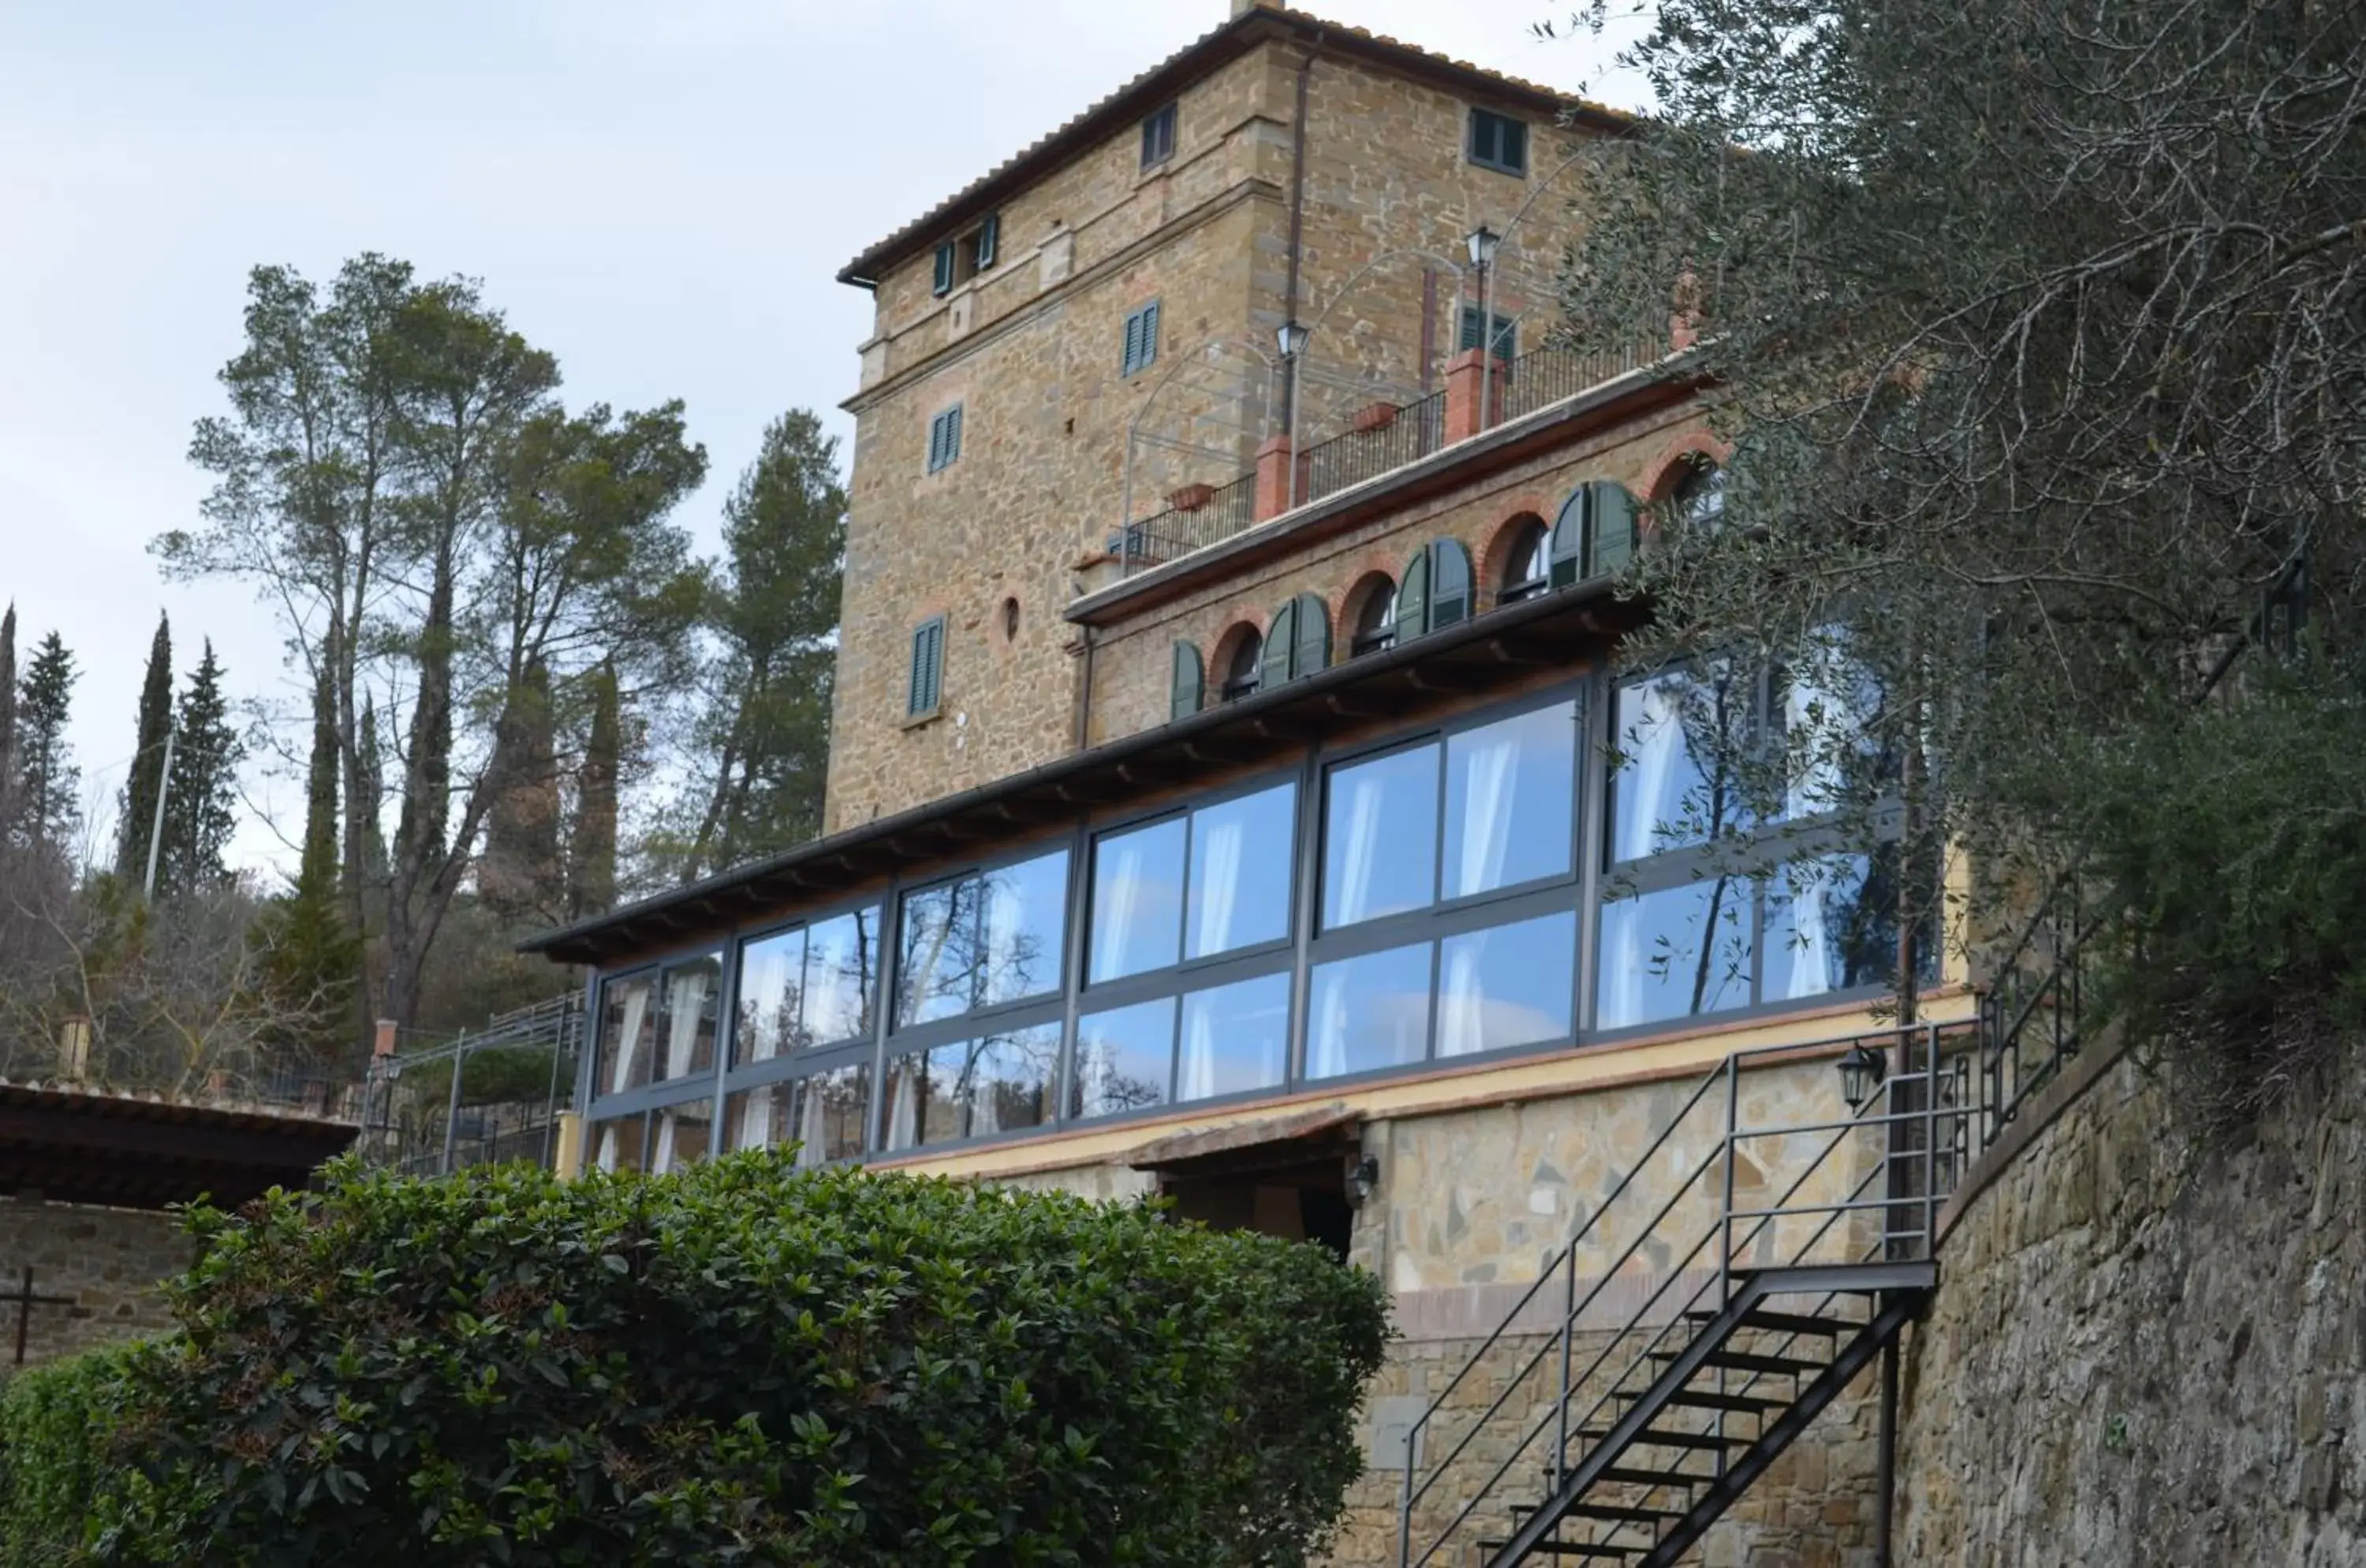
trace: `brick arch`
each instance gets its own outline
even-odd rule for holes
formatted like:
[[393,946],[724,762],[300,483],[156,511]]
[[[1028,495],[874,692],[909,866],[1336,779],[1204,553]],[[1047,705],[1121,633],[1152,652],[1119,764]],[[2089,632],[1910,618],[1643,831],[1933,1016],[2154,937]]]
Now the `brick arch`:
[[1549,533],[1550,523],[1534,511],[1521,511],[1500,523],[1477,558],[1478,591],[1482,596],[1482,603],[1492,604],[1505,585],[1505,574],[1524,537],[1532,529]]
[[1250,616],[1233,620],[1216,638],[1210,649],[1205,672],[1206,688],[1211,693],[1219,693],[1229,679],[1232,664],[1245,642],[1252,642],[1261,649],[1265,628],[1258,618]]
[[1704,458],[1720,466],[1730,459],[1732,449],[1730,444],[1719,440],[1705,432],[1693,430],[1676,437],[1659,453],[1649,470],[1649,479],[1638,497],[1648,504],[1663,502],[1670,498],[1690,467]]

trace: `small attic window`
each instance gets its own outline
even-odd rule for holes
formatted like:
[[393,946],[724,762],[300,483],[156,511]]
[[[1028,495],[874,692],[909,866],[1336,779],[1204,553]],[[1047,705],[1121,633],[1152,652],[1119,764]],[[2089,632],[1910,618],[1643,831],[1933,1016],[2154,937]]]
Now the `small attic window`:
[[931,293],[941,298],[959,284],[993,266],[998,258],[999,242],[999,213],[988,213],[975,230],[936,247]]
[[1141,167],[1148,169],[1169,159],[1175,152],[1178,105],[1169,103],[1148,117],[1142,123]]

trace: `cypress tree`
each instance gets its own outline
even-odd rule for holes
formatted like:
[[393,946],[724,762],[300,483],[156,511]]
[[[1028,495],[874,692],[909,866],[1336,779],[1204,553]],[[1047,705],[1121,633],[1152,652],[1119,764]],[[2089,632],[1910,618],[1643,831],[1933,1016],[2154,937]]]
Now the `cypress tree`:
[[324,659],[315,682],[313,697],[313,734],[307,777],[307,815],[297,884],[298,893],[326,895],[332,903],[338,882],[338,780],[340,759],[332,661]]
[[315,1062],[326,1059],[353,1036],[352,1005],[359,976],[360,944],[348,927],[339,898],[339,820],[337,789],[341,755],[337,728],[333,663],[324,660],[314,688],[312,746],[309,763],[306,827],[299,872],[292,889],[275,902],[255,930],[266,987],[279,1006],[266,1043],[286,1055]]
[[164,754],[172,722],[173,671],[169,618],[161,615],[151,650],[138,710],[135,751],[122,797],[115,865],[117,874],[129,882],[142,878],[152,832],[159,788],[163,777]]
[[608,910],[615,897],[617,839],[617,784],[622,750],[621,701],[614,661],[605,661],[594,675],[594,710],[583,762],[579,774],[577,811],[570,844],[569,874],[569,919],[580,919]]
[[79,769],[73,764],[65,736],[77,670],[60,636],[52,630],[38,647],[17,686],[17,725],[19,787],[18,829],[23,841],[63,855],[70,852],[81,820],[78,802]]
[[389,864],[380,816],[384,796],[384,776],[373,695],[366,695],[359,722],[358,776],[362,829],[361,897],[358,901],[366,912],[373,910],[372,898],[382,897],[389,881]]
[[208,639],[179,702],[176,741],[167,792],[165,828],[158,884],[180,892],[220,884],[229,874],[223,857],[235,827],[236,771],[243,756],[243,744],[229,721],[227,701],[220,683],[221,671]]

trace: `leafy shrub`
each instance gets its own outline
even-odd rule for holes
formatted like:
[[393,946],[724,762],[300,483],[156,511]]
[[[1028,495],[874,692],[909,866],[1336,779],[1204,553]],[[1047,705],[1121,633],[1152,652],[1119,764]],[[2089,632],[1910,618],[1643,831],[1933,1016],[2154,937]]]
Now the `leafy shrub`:
[[2088,898],[2107,915],[2099,957],[2103,1007],[2180,1079],[2180,1101],[2215,1122],[2241,1122],[2306,1078],[2336,1050],[2366,1031],[2366,703],[2337,671],[2272,673],[2230,701],[2133,722],[2116,738],[2060,760],[2060,816],[2089,874]]
[[[779,1156],[750,1154],[659,1180],[593,1177],[570,1184],[513,1168],[420,1183],[343,1169],[321,1192],[268,1198],[239,1218],[200,1215],[203,1256],[175,1292],[184,1335],[132,1367],[143,1419],[96,1514],[142,1523],[113,1540],[115,1561],[201,1564],[613,1563],[1292,1565],[1321,1551],[1358,1467],[1352,1416],[1387,1337],[1379,1286],[1313,1247],[1169,1224],[1155,1212],[857,1172],[797,1173]],[[169,1550],[154,1544],[154,1518],[206,1506],[210,1517]]]

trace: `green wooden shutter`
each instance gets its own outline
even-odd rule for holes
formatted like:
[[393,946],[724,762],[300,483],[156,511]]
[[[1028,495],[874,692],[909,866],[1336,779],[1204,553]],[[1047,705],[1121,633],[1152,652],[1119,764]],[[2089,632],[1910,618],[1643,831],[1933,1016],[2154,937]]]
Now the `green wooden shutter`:
[[1527,125],[1524,121],[1504,118],[1498,120],[1499,135],[1498,161],[1508,168],[1524,174],[1527,168]]
[[1617,480],[1594,480],[1590,488],[1590,538],[1586,575],[1590,577],[1610,575],[1623,569],[1631,559],[1636,547],[1637,508],[1634,497]]
[[1429,628],[1429,552],[1425,547],[1417,552],[1408,563],[1398,587],[1395,615],[1396,640],[1400,643],[1423,635]]
[[1259,690],[1268,690],[1285,682],[1290,678],[1292,654],[1297,634],[1298,601],[1292,600],[1284,604],[1276,613],[1262,647],[1259,677]]
[[934,259],[933,293],[940,296],[948,293],[953,286],[955,267],[955,244],[949,241],[936,248]]
[[1549,582],[1554,589],[1568,586],[1579,580],[1583,558],[1587,506],[1589,488],[1582,484],[1568,497],[1552,527],[1549,547]]
[[961,454],[963,419],[963,406],[957,404],[948,412],[948,434],[945,459],[948,464],[958,459]]
[[1469,554],[1458,541],[1441,538],[1432,545],[1430,628],[1441,629],[1468,618],[1471,612],[1472,572]]
[[1157,353],[1160,314],[1160,303],[1155,301],[1144,308],[1140,361],[1139,367],[1146,368],[1155,362]]
[[1173,646],[1170,693],[1170,718],[1180,718],[1200,711],[1203,701],[1204,670],[1202,657],[1194,643],[1177,640]]
[[1311,675],[1327,667],[1330,656],[1331,632],[1325,604],[1320,596],[1308,592],[1300,595],[1295,602],[1295,635],[1290,660],[1292,678]]
[[920,625],[913,633],[910,667],[907,687],[907,716],[920,716],[935,711],[940,700],[944,621],[939,616]]
[[998,250],[998,212],[986,216],[977,233],[975,265],[980,271],[995,265]]
[[1121,374],[1129,376],[1133,374],[1138,365],[1141,321],[1139,311],[1128,315],[1125,320],[1121,363]]
[[1460,315],[1458,344],[1459,351],[1466,352],[1478,348],[1482,339],[1479,309],[1474,306],[1463,306]]

